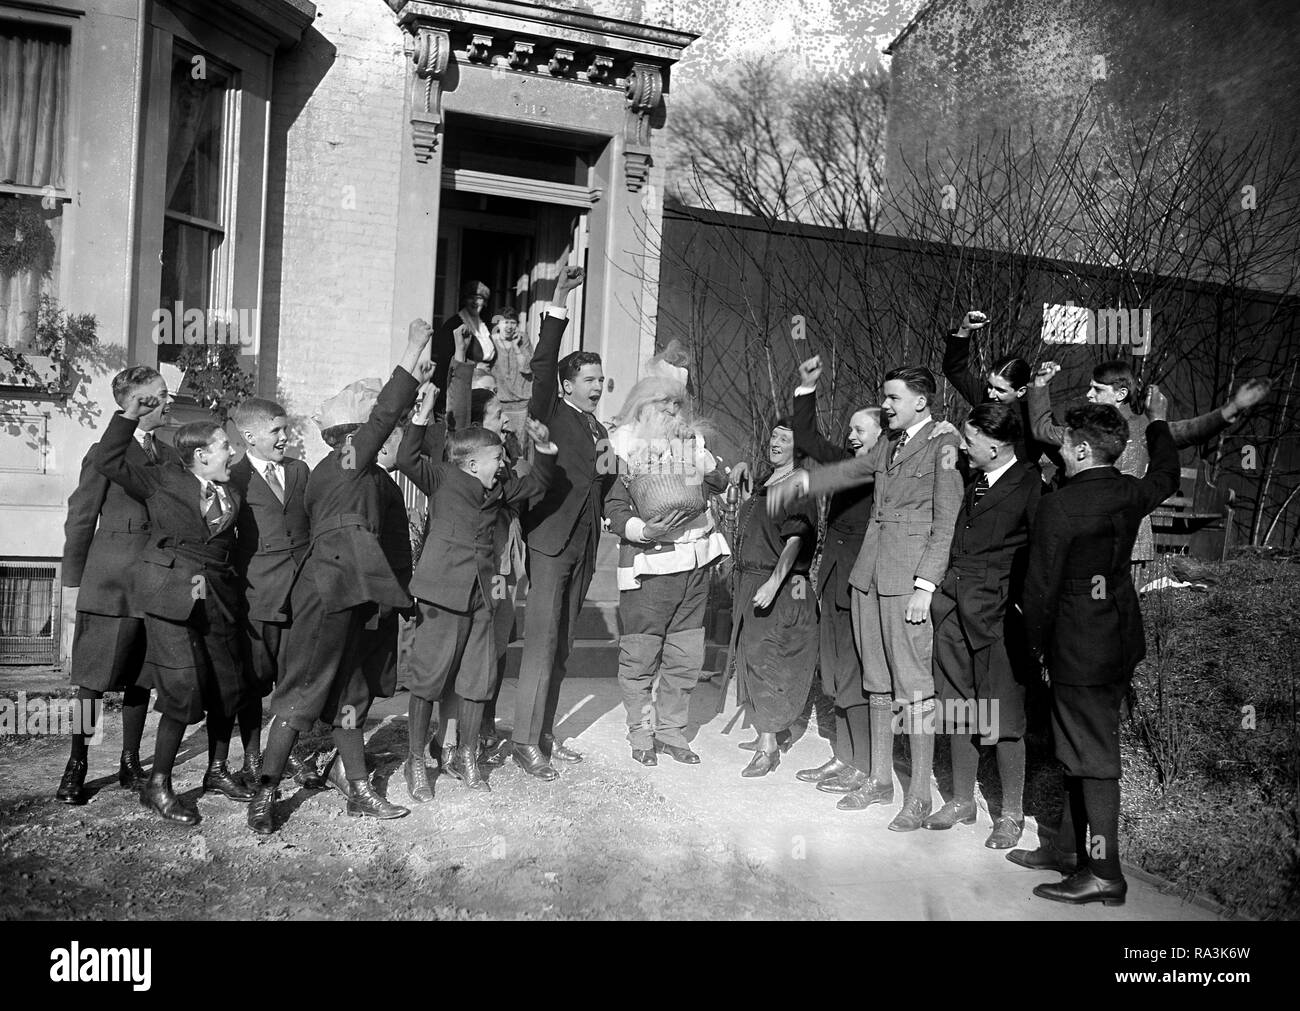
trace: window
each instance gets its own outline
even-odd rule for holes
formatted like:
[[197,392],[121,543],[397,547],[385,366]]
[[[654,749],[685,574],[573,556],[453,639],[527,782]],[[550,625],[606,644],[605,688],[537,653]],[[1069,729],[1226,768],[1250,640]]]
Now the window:
[[[225,255],[230,198],[227,166],[231,161],[232,79],[206,56],[176,48],[171,69],[160,295],[160,308],[172,312],[178,332],[186,310],[200,309],[206,321],[226,305],[227,272]],[[159,361],[170,362],[178,358],[184,346],[174,343],[159,345]]]
[[42,295],[57,295],[63,207],[68,198],[64,180],[70,86],[70,34],[62,29],[0,20],[0,343],[21,350],[33,350]]

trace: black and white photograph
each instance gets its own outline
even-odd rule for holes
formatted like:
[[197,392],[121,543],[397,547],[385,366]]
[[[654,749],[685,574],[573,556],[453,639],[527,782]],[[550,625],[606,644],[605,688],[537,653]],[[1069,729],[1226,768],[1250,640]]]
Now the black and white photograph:
[[[966,962],[1016,962],[1017,986],[1052,971],[1047,953],[1087,945],[1080,996],[1143,983],[1249,988],[1286,964],[1268,926],[1300,918],[1300,3],[1273,0],[0,0],[0,930],[29,947],[22,971],[38,984],[110,982],[113,993],[193,994],[207,963],[282,949],[327,989],[334,943],[377,960],[341,973],[358,986],[401,985],[409,928],[365,941],[356,923],[457,921],[457,935],[425,935],[434,967],[481,922],[687,923],[996,922],[1007,934],[872,935],[881,973],[907,969],[900,946],[921,942],[946,977]],[[511,944],[566,972],[527,925]],[[706,960],[727,958],[722,942],[686,931]],[[736,935],[737,970],[762,940]],[[593,1000],[593,979],[552,995]],[[492,1000],[492,973],[465,990]]]

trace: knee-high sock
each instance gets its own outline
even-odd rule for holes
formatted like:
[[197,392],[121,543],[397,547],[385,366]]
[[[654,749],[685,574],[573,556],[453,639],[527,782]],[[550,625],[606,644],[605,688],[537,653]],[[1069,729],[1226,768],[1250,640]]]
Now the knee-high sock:
[[278,783],[282,777],[292,750],[298,738],[298,732],[289,725],[287,721],[273,718],[264,753],[262,774],[264,779],[268,779],[273,783]]
[[207,715],[206,726],[208,741],[208,752],[209,764],[220,762],[225,762],[228,757],[230,742],[234,726],[235,718],[211,710]]
[[1065,793],[1062,817],[1055,846],[1060,852],[1077,854],[1081,865],[1087,862],[1087,813],[1084,805],[1081,782],[1078,778],[1067,775],[1064,778]]
[[908,704],[910,718],[908,731],[912,770],[907,796],[929,803],[931,797],[930,781],[932,776],[935,738],[934,727],[934,699],[929,699],[921,702]]
[[422,760],[428,737],[429,728],[431,723],[434,703],[411,695],[408,707],[408,756]]
[[893,746],[892,701],[890,694],[874,693],[869,696],[870,756],[870,774],[872,779],[879,784],[884,785],[893,784]]
[[1081,778],[1081,791],[1087,815],[1090,835],[1088,857],[1089,866],[1098,877],[1112,880],[1122,877],[1119,855],[1118,834],[1120,791],[1118,779]]
[[142,741],[150,696],[150,689],[140,686],[131,686],[124,689],[122,702],[123,752],[138,752]]
[[850,743],[850,757],[845,759],[865,774],[870,772],[871,754],[870,706],[865,704],[848,707],[844,712]]
[[156,736],[154,759],[151,772],[155,776],[170,776],[186,729],[186,724],[167,716],[162,715]]
[[997,763],[1002,787],[1002,816],[1023,819],[1023,798],[1026,762],[1026,751],[1023,737],[1015,739],[999,741],[996,746]]
[[486,703],[465,699],[461,699],[459,713],[459,730],[462,747],[477,748]]
[[[94,689],[79,687],[76,698],[81,712],[90,714],[90,726],[82,728],[88,730],[97,727],[102,716],[102,707],[99,703],[104,693]],[[74,733],[72,736],[70,760],[87,761],[89,742],[94,733]]]
[[954,799],[960,802],[973,802],[979,759],[978,738],[969,734],[954,734],[949,736],[953,779],[953,791]]
[[263,714],[262,700],[259,698],[252,701],[237,714],[243,752],[246,763],[251,756],[261,755],[261,726]]
[[833,757],[847,764],[852,764],[853,750],[853,743],[849,726],[844,710],[837,707],[834,714],[835,732],[833,747]]
[[364,750],[364,736],[361,728],[346,729],[342,728],[334,728],[332,736],[335,745],[338,750],[338,758],[343,764],[346,778],[351,781],[368,778]]
[[506,667],[506,656],[504,655],[499,659],[497,676],[492,696],[485,704],[483,716],[482,732],[495,737],[496,729],[496,708],[502,682]]

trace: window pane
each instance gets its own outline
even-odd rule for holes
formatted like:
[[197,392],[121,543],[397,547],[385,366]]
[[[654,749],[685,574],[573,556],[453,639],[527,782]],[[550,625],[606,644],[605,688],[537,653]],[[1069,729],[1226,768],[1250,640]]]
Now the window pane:
[[201,57],[178,55],[173,63],[167,163],[167,209],[215,221],[220,219],[220,200],[224,94],[228,82]]
[[48,294],[57,298],[62,202],[55,202],[48,210],[40,197],[0,195],[0,343],[23,351],[34,351],[41,295]]
[[69,73],[69,35],[57,30],[0,21],[0,183],[62,188]]
[[159,345],[159,361],[174,361],[179,355],[183,346],[179,343],[183,334],[184,312],[192,308],[202,310],[206,321],[211,258],[209,239],[216,236],[204,229],[166,219],[164,227],[160,296],[160,308],[176,314],[173,319],[173,343]]

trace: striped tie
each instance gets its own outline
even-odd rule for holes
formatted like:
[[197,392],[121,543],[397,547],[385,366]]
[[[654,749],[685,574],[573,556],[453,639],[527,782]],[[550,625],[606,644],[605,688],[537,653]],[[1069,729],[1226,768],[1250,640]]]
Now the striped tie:
[[903,449],[909,438],[908,434],[905,430],[899,438],[893,450],[891,458],[891,465],[897,463],[901,455]]
[[155,435],[151,432],[146,432],[142,438],[142,447],[150,463],[158,463],[158,457],[155,442]]
[[990,489],[990,485],[986,474],[981,474],[981,476],[974,486],[973,493],[973,504],[977,505],[983,497]]
[[209,484],[206,489],[205,494],[207,501],[204,511],[204,517],[208,524],[212,533],[217,532],[221,525],[224,513],[220,496],[214,484]]

